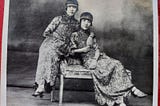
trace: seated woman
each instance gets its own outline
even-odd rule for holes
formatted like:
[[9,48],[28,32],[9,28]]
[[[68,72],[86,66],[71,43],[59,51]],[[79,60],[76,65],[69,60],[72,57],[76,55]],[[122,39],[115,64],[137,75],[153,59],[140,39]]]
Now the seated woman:
[[124,102],[124,98],[130,95],[131,93],[139,97],[144,97],[147,95],[135,87],[131,80],[131,74],[129,70],[125,69],[121,63],[119,61],[109,57],[107,55],[100,53],[98,45],[97,45],[95,37],[93,32],[89,31],[92,25],[93,17],[90,13],[86,12],[85,12],[81,14],[80,19],[80,30],[77,32],[73,33],[71,37],[71,41],[74,47],[77,48],[72,50],[71,54],[79,53],[82,57],[83,63],[86,68],[91,69],[92,69],[91,73],[93,78],[95,94],[95,98],[100,105],[102,105],[106,104],[109,106],[114,106],[112,105],[117,104],[120,106],[127,106]]

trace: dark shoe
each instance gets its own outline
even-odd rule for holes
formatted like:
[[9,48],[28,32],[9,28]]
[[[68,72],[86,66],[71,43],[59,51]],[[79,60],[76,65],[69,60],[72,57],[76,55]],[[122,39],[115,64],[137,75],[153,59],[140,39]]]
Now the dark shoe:
[[45,83],[44,88],[46,93],[50,93],[52,90],[53,86],[50,86],[50,83]]
[[38,84],[36,82],[33,84],[33,88],[36,92],[37,87],[38,89]]

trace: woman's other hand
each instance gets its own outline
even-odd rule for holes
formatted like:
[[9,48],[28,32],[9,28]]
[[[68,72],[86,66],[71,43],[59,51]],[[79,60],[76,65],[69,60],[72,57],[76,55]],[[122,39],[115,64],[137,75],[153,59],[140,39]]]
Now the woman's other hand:
[[92,70],[96,68],[97,64],[97,60],[95,59],[93,59],[90,64],[89,66],[89,70],[90,69]]

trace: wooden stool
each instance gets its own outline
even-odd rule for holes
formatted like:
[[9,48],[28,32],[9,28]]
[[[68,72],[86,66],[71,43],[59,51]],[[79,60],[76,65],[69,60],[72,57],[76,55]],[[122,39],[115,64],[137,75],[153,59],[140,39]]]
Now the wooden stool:
[[[70,65],[68,66],[66,62],[67,61],[63,61],[61,65],[60,66],[61,73],[60,76],[60,83],[59,98],[59,102],[60,106],[62,104],[63,96],[64,81],[64,79],[92,79],[92,77],[90,73],[91,70],[88,70],[83,67],[84,66],[78,65]],[[54,92],[52,90],[51,95],[51,101],[53,101]]]

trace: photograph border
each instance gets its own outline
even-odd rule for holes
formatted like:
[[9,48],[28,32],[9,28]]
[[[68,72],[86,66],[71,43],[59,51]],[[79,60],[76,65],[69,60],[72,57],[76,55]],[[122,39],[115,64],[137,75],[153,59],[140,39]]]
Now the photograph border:
[[154,60],[153,64],[154,62],[153,67],[154,65],[153,69],[153,73],[154,71],[153,76],[153,98],[152,102],[153,101],[152,105],[154,106],[158,106],[158,83],[159,85],[158,80],[158,70],[159,72],[158,67],[158,59],[159,61],[158,54],[159,47],[158,43],[159,39],[158,30],[158,1],[156,0],[152,0],[153,16],[153,43],[154,53],[153,60]]
[[[2,106],[6,106],[7,104],[7,89],[6,84],[7,80],[6,82],[7,74],[6,76],[7,66],[7,51],[8,35],[8,27],[9,11],[9,6],[10,0],[4,0],[4,11],[3,26],[2,35],[2,39],[0,43],[2,43],[1,52],[2,50],[1,55],[1,87],[0,91],[1,89],[0,105]],[[152,72],[154,72],[153,77],[153,101],[152,105],[154,106],[158,106],[158,52],[159,48],[158,41],[159,38],[158,33],[158,0],[152,0],[153,16],[153,43],[154,53],[153,58],[154,68],[153,66],[154,71]],[[3,24],[1,23],[0,23],[1,25]]]

